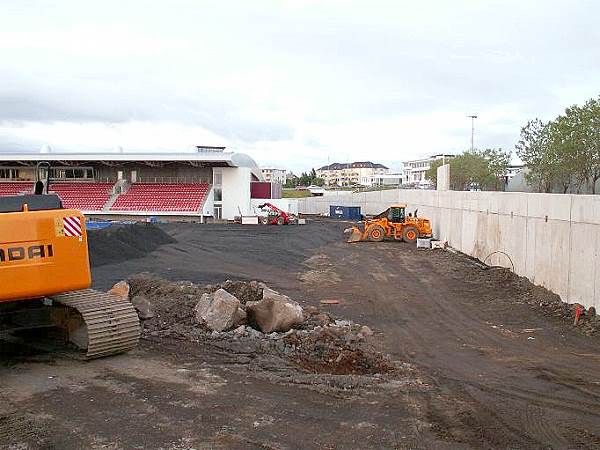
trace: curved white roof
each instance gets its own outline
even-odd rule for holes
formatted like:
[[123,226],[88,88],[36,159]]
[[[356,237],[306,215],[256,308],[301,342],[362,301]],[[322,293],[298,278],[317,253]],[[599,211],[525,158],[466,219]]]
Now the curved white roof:
[[70,161],[77,162],[108,161],[122,162],[151,161],[189,161],[213,163],[231,167],[243,167],[250,168],[252,172],[258,179],[262,181],[262,173],[256,162],[248,154],[220,151],[168,152],[137,152],[133,151],[91,152],[56,152],[47,150],[40,152],[0,152],[0,162],[17,161],[31,162],[44,161]]

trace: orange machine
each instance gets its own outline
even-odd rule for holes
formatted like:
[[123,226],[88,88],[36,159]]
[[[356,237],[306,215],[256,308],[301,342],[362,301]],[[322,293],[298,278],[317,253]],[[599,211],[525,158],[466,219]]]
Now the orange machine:
[[140,329],[137,314],[130,302],[91,289],[91,276],[84,216],[77,210],[63,209],[59,196],[47,194],[48,177],[44,183],[39,180],[40,168],[45,168],[48,175],[50,167],[46,165],[38,166],[38,180],[36,184],[36,194],[0,198],[0,333],[21,333],[25,330],[41,328],[59,328],[67,339],[86,351],[86,356],[90,358],[104,356],[125,351],[137,345]]
[[362,230],[359,226],[355,226],[346,230],[350,235],[347,242],[372,241],[378,242],[388,238],[413,243],[419,238],[432,237],[432,232],[431,225],[429,220],[425,218],[417,218],[417,211],[413,214],[406,214],[406,205],[394,205],[371,219],[364,220]]

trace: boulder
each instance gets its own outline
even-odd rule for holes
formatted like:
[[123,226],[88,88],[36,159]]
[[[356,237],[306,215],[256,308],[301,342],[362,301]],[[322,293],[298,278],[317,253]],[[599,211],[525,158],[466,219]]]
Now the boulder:
[[238,299],[223,289],[219,289],[212,294],[203,294],[200,300],[194,309],[196,322],[205,325],[210,329],[216,331],[225,331],[237,326],[246,320],[246,312],[242,309]]
[[136,310],[140,319],[145,320],[150,319],[154,317],[154,313],[152,309],[151,303],[149,301],[145,296],[141,295],[137,295],[132,298],[131,302]]
[[274,296],[278,296],[282,295],[277,291],[268,287],[265,285],[262,291],[262,298],[268,298]]
[[251,302],[246,304],[246,308],[250,321],[258,326],[263,333],[270,333],[275,331],[284,332],[300,324],[304,321],[304,317],[302,308],[299,304],[288,297],[277,293],[269,289],[265,289],[263,293],[263,299],[257,302]]
[[130,286],[128,282],[123,280],[115,284],[108,292],[110,294],[120,298],[124,300],[129,300],[130,290]]
[[365,339],[374,335],[373,331],[367,326],[362,326],[359,331],[358,336],[364,339]]

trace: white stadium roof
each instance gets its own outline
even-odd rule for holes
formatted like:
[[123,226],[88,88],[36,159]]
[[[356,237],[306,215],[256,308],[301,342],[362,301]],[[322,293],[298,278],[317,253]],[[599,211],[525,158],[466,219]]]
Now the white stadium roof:
[[142,152],[118,150],[105,152],[56,152],[52,151],[30,152],[0,152],[0,162],[30,162],[47,161],[66,162],[64,161],[81,162],[105,161],[118,162],[185,162],[189,161],[206,163],[231,167],[246,167],[251,169],[253,173],[258,179],[262,179],[261,170],[253,159],[244,153],[226,152],[223,147],[205,147],[196,151],[178,152]]

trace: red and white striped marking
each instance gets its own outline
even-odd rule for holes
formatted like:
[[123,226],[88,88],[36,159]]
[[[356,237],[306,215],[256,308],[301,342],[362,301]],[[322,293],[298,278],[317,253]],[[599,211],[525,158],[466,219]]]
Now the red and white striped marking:
[[80,218],[76,216],[72,216],[63,218],[64,236],[75,237],[82,237],[82,228]]

